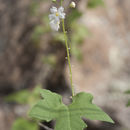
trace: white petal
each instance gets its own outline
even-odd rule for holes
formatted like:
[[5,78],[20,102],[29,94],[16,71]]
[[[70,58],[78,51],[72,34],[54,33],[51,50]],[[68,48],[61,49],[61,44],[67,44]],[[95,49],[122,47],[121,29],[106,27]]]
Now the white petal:
[[53,6],[54,7],[50,8],[50,12],[52,13],[56,13],[57,12],[57,8]]
[[55,19],[56,16],[54,14],[50,14],[49,17],[50,22],[51,20]]
[[64,8],[62,6],[58,8],[59,17],[62,19],[66,19],[65,18]]
[[50,25],[53,30],[58,31],[59,27],[60,28],[59,24],[61,23],[59,22],[55,23],[54,19],[53,21],[50,22]]
[[[60,19],[65,19],[65,16],[64,9],[62,6],[57,9],[56,7],[53,7],[50,9],[51,13],[49,16],[50,24],[51,28],[56,31],[58,31],[58,30],[60,27]],[[57,16],[57,14],[58,14],[58,15]]]
[[59,16],[61,19],[65,19],[65,13],[60,13]]
[[65,10],[64,9],[62,6],[58,8],[58,12],[61,13]]
[[54,22],[55,23],[60,23],[60,18],[59,17],[55,17]]

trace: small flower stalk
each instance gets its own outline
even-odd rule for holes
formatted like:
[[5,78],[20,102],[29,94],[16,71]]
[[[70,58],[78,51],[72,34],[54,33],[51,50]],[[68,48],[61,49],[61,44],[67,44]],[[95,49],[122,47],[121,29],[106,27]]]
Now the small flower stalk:
[[66,15],[64,12],[64,8],[62,6],[57,9],[57,8],[53,6],[50,10],[51,14],[49,16],[50,23],[50,27],[53,29],[51,30],[58,31],[60,27],[60,21],[63,19],[65,19],[65,15]]

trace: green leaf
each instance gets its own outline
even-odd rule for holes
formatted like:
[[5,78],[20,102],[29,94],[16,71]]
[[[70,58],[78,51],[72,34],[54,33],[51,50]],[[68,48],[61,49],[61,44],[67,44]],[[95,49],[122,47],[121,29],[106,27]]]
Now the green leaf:
[[[126,105],[128,108],[130,105],[130,99],[129,99]],[[126,93],[124,94],[129,94],[130,96],[130,90],[128,90],[124,92]]]
[[42,87],[41,85],[37,85],[32,91],[31,90],[29,96],[27,100],[27,104],[29,104],[31,106],[35,104],[40,98],[40,97],[39,93]]
[[5,97],[5,100],[8,102],[16,102],[20,104],[26,104],[27,102],[27,100],[29,97],[30,92],[27,90],[21,90],[21,91],[13,93]]
[[34,122],[27,120],[23,118],[20,118],[16,120],[15,121],[12,126],[12,130],[38,130],[38,126],[36,122]]
[[39,93],[41,89],[41,87],[42,86],[38,85],[31,91],[30,91],[26,89],[16,92],[15,92],[11,94],[10,94],[4,98],[6,100],[4,101],[11,102],[15,102],[21,104],[25,104],[34,105],[32,104],[36,103],[36,101],[40,99]]
[[104,1],[102,0],[89,0],[88,3],[88,7],[91,8],[95,8],[99,6],[104,6]]
[[41,90],[41,96],[45,99],[40,100],[31,110],[29,114],[29,116],[35,118],[46,121],[56,120],[55,130],[83,130],[86,126],[86,125],[81,118],[84,117],[88,119],[94,120],[98,120],[105,121],[113,123],[113,120],[104,112],[98,107],[96,105],[92,104],[92,100],[93,98],[91,94],[85,93],[83,92],[79,93],[72,98],[72,102],[70,105],[66,106],[66,105],[62,103],[62,97],[59,95],[48,90]]
[[128,100],[127,107],[129,107],[130,105],[130,100]]
[[73,9],[69,15],[67,17],[67,24],[69,25],[71,22],[73,25],[73,22],[82,16],[82,13],[77,9]]
[[126,90],[128,91],[125,91],[126,94],[130,94],[130,90]]

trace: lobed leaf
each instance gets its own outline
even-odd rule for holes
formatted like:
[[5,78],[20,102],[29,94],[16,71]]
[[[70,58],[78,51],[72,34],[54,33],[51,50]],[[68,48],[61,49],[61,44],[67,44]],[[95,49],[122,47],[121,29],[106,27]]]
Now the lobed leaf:
[[40,100],[31,110],[29,114],[30,116],[41,120],[47,121],[56,120],[55,130],[82,130],[87,126],[82,119],[82,117],[84,117],[88,119],[95,120],[107,121],[108,122],[114,123],[112,119],[104,112],[98,107],[92,103],[93,98],[91,94],[85,93],[83,92],[79,93],[72,98],[72,102],[70,105],[66,106],[66,105],[62,103],[62,97],[59,95],[48,90],[41,90],[41,96],[45,99]]

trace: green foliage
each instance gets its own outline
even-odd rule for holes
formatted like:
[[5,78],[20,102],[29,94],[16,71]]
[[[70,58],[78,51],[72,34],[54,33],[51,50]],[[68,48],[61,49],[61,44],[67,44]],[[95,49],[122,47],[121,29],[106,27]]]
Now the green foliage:
[[[78,59],[77,60],[81,61],[82,59],[82,55],[81,51],[79,47],[79,45],[81,45],[83,41],[86,36],[87,35],[89,34],[88,29],[84,26],[80,24],[79,25],[77,21],[82,15],[82,14],[79,10],[75,8],[76,9],[71,10],[71,11],[67,16],[67,23],[68,27],[72,28],[72,30],[70,34],[68,33],[70,36],[71,45],[70,46],[71,50],[70,50],[73,56],[74,56]],[[54,36],[54,40],[63,42],[64,44],[64,35],[61,31],[60,34],[58,31]]]
[[130,94],[130,90],[128,90],[124,93],[129,94]]
[[79,24],[78,20],[82,15],[82,13],[76,8],[72,10],[71,10],[70,14],[68,14],[67,18],[67,22],[68,28],[69,26],[72,30],[70,34],[70,39],[71,43],[70,46],[72,55],[75,56],[78,61],[81,61],[82,59],[82,55],[80,47],[83,42],[83,41],[85,38],[89,33],[88,28],[81,24]]
[[[128,108],[130,105],[130,99],[129,99],[126,105]],[[126,94],[130,94],[130,90],[128,90],[124,93]]]
[[15,122],[14,122],[11,130],[38,130],[38,126],[36,122],[34,122],[27,120],[23,118],[18,118],[20,119],[15,120]]
[[30,6],[30,11],[31,15],[35,15],[33,16],[37,15],[38,11],[37,13],[37,9],[39,8],[39,3],[37,1],[33,1]]
[[74,55],[78,61],[82,61],[83,57],[82,59],[82,53],[80,47],[79,49],[77,44],[73,44],[72,46],[73,46],[71,50],[73,56]]
[[41,37],[47,33],[51,31],[49,24],[49,22],[48,15],[43,14],[45,15],[41,16],[40,17],[40,24],[36,25],[33,30],[31,37],[32,41],[37,45],[39,45],[40,40],[41,42]]
[[79,25],[79,24],[75,22],[76,23],[73,23],[71,27],[72,27],[73,32],[72,33],[72,37],[71,35],[72,39],[72,42],[79,44],[83,44],[82,43],[84,39],[89,33],[88,29],[83,25]]
[[40,39],[40,37],[44,35],[45,33],[49,32],[50,28],[49,30],[49,27],[44,25],[45,26],[41,25],[37,25],[34,29],[33,33],[32,34],[32,39],[35,43],[39,43]]
[[5,98],[6,101],[11,102],[15,102],[21,104],[26,104],[27,102],[28,97],[29,99],[29,91],[27,90],[22,90],[18,92],[16,92],[14,93],[9,95],[6,97]]
[[102,0],[89,0],[88,3],[88,8],[94,8],[100,6],[104,6],[104,1]]
[[60,32],[61,33],[57,32],[55,35],[54,39],[55,41],[59,41],[64,42],[64,33]]
[[[30,15],[34,16],[38,16],[39,14],[40,3],[41,4],[43,4],[43,2],[48,2],[48,0],[33,0],[30,5]],[[55,1],[57,0],[53,0]]]
[[130,100],[129,99],[127,105],[129,108],[130,104]]
[[15,102],[21,104],[28,104],[32,105],[39,99],[40,99],[39,93],[41,86],[39,85],[32,91],[26,90],[22,90],[18,92],[16,92],[5,97],[5,101],[10,102]]
[[85,93],[83,92],[79,93],[72,98],[72,102],[70,105],[66,106],[66,105],[62,103],[62,97],[59,95],[48,90],[41,90],[41,96],[45,99],[40,100],[31,110],[29,114],[29,116],[35,118],[46,121],[56,120],[55,130],[84,130],[82,129],[86,127],[86,125],[81,118],[84,117],[88,119],[94,120],[98,120],[105,121],[113,123],[113,120],[104,112],[98,107],[92,103],[92,100],[93,98],[91,94]]
[[67,24],[71,24],[83,15],[82,14],[78,9],[73,9],[69,15],[68,13],[67,20]]
[[44,56],[43,58],[43,62],[46,64],[51,65],[53,68],[56,64],[56,56],[54,55],[47,55],[49,56]]
[[[41,89],[41,86],[39,85],[31,91],[27,90],[22,90],[18,92],[16,92],[7,96],[6,98],[5,96],[5,100],[8,102],[15,102],[21,104],[29,104],[31,106],[35,104],[37,100],[38,101],[40,98],[39,93]],[[13,130],[38,130],[38,126],[36,122],[33,122],[27,119],[21,118],[17,119],[16,119],[13,124],[12,129]]]
[[82,59],[82,55],[80,47],[83,42],[83,41],[86,37],[87,36],[89,35],[89,32],[87,28],[83,25],[78,24],[77,22],[73,22],[73,24],[71,26],[72,30],[71,39],[71,52],[80,62]]

